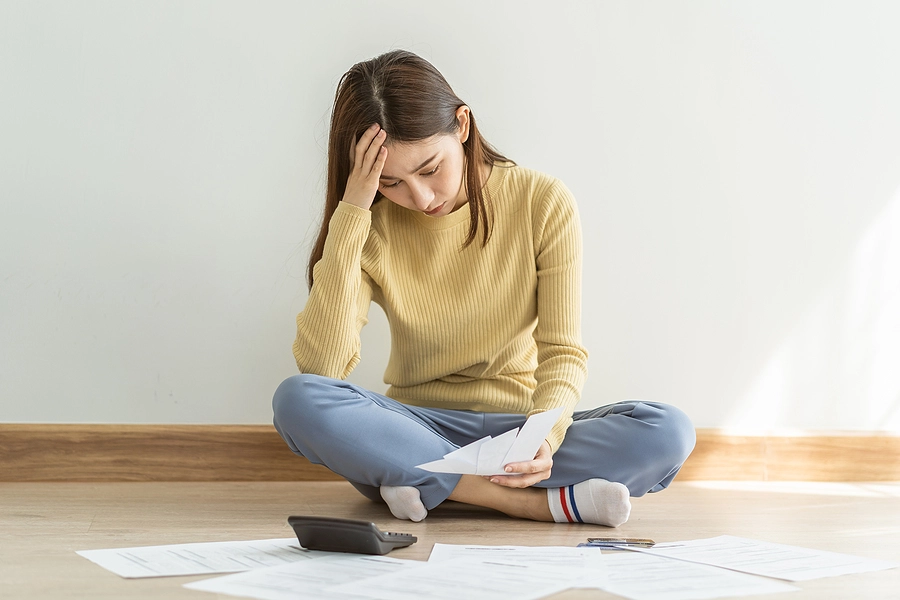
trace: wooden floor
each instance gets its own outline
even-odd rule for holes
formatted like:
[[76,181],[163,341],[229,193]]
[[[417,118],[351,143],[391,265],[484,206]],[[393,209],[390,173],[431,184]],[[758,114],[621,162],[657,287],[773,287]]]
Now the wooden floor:
[[[608,534],[654,538],[658,541],[686,540],[728,534],[896,561],[900,559],[900,484],[745,482],[678,482],[662,493],[634,499],[631,520],[616,530],[592,526],[535,523],[510,519],[497,513],[448,502],[419,524],[394,520],[384,505],[369,502],[344,482],[280,482],[270,483],[0,483],[0,597],[14,599],[54,598],[133,599],[158,598],[214,598],[213,594],[183,589],[181,585],[204,577],[124,580],[75,554],[75,550],[178,543],[291,537],[285,518],[292,514],[315,514],[372,520],[384,529],[414,533],[420,539],[414,546],[391,553],[395,557],[425,560],[434,542],[539,545],[575,545],[591,535]],[[804,599],[900,598],[900,569],[798,583],[803,591],[764,597]],[[618,598],[602,591],[570,590],[553,598]]]

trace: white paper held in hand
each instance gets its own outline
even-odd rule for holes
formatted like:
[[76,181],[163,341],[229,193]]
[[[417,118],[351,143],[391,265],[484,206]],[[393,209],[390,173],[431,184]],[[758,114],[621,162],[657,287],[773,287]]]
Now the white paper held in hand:
[[442,459],[419,465],[416,467],[433,472],[484,475],[505,475],[503,468],[507,464],[532,460],[564,409],[560,407],[555,409],[533,415],[527,419],[521,430],[515,428],[494,438],[488,436],[447,454]]

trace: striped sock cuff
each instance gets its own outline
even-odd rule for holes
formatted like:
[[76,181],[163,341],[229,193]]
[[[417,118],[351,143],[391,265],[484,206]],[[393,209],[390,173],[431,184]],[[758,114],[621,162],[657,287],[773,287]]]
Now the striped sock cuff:
[[568,523],[584,522],[581,517],[575,498],[574,485],[570,485],[564,487],[547,489],[549,506],[550,510],[555,522]]

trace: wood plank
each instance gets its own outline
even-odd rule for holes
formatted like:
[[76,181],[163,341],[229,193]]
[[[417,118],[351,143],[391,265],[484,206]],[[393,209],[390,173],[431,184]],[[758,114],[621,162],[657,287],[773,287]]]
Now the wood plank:
[[766,451],[767,479],[776,481],[795,480],[824,481],[900,481],[900,436],[845,436],[823,435],[822,436],[766,437]]
[[[111,482],[122,481],[340,481],[336,474],[292,453],[271,425],[166,425],[0,424],[0,482],[78,481]],[[900,436],[876,435],[735,436],[716,430],[699,430],[696,448],[679,475],[679,480],[820,481],[900,481]]]
[[70,424],[1,424],[0,429],[0,481],[324,481],[342,479],[330,471],[293,454],[272,426],[254,425],[92,425]]
[[727,435],[710,431],[698,430],[697,435],[697,442],[694,450],[682,468],[678,476],[678,480],[743,480],[762,481],[766,480],[766,437]]

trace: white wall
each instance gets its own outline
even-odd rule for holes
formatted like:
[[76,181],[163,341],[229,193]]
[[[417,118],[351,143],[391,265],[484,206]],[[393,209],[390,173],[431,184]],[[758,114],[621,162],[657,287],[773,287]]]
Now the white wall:
[[[474,110],[488,138],[517,162],[563,178],[579,200],[585,232],[585,340],[592,355],[582,408],[638,396],[671,402],[687,410],[698,426],[750,430],[900,430],[900,35],[900,4],[886,1],[484,2],[164,2],[6,1],[0,11],[0,422],[264,423],[270,420],[270,395],[280,380],[296,371],[290,351],[294,317],[305,302],[304,267],[321,205],[328,112],[337,80],[351,64],[392,48],[408,48],[433,61]],[[380,391],[389,332],[375,306],[354,380]]]

